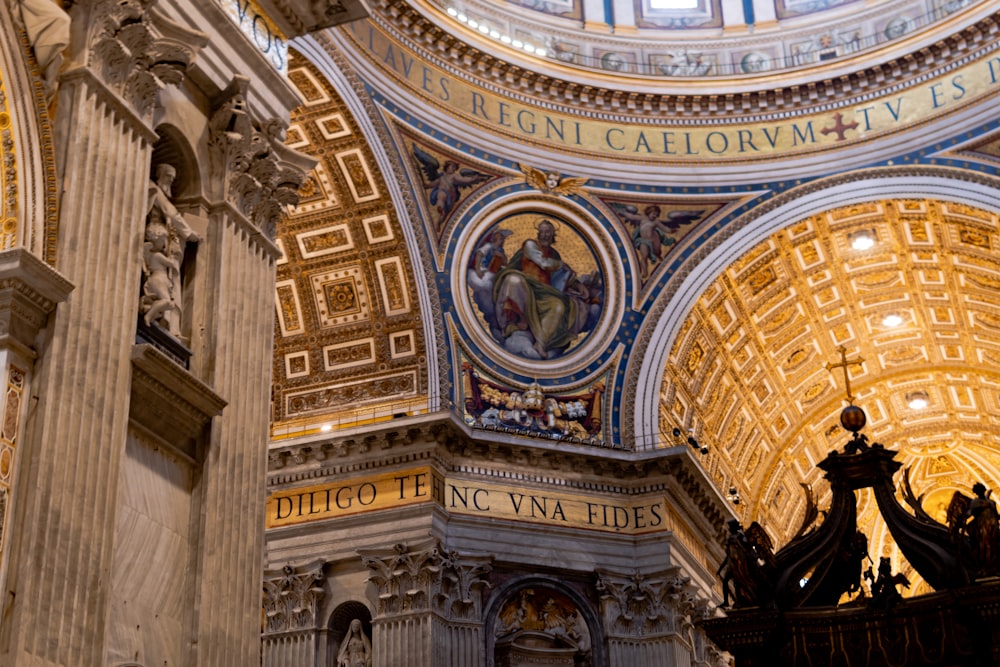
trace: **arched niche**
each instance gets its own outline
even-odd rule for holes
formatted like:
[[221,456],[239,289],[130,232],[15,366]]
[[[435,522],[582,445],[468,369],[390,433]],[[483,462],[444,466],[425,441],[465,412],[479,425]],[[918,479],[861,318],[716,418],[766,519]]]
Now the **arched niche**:
[[191,354],[187,347],[191,334],[191,318],[183,315],[194,311],[197,249],[200,236],[189,226],[185,213],[186,209],[197,213],[197,202],[200,198],[200,172],[194,152],[182,133],[174,125],[162,124],[157,128],[158,138],[154,145],[150,169],[143,243],[143,270],[140,285],[139,319],[137,337],[144,342],[152,342],[186,366]]
[[360,602],[354,601],[348,601],[337,606],[332,613],[327,624],[327,658],[326,667],[339,667],[338,656],[343,647],[344,642],[348,639],[352,622],[358,620],[361,624],[361,630],[371,644],[372,632],[372,622],[371,613],[367,606]]
[[537,576],[518,579],[497,589],[487,609],[484,627],[488,667],[524,667],[537,664],[570,667],[603,667],[606,663],[601,625],[593,604],[579,592],[557,580]]
[[174,184],[174,196],[179,202],[188,199],[198,196],[201,190],[201,172],[195,153],[190,144],[179,128],[169,123],[163,123],[156,128],[158,138],[153,148],[150,179],[155,179],[155,168],[161,164],[169,164],[175,167],[177,174]]

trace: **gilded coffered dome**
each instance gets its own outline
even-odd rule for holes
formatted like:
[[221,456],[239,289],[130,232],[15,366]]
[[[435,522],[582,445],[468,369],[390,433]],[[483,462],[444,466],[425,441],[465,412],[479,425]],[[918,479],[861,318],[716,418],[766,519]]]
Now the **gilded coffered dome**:
[[[810,216],[756,244],[723,271],[699,298],[682,327],[666,364],[661,412],[664,428],[676,425],[708,447],[705,466],[719,487],[741,498],[736,512],[770,527],[783,543],[798,530],[807,501],[799,482],[812,485],[821,508],[829,493],[816,466],[831,450],[842,448],[850,436],[838,423],[847,393],[840,349],[846,354],[853,401],[868,413],[867,436],[899,452],[915,494],[926,494],[924,509],[942,521],[951,494],[981,480],[992,488],[1000,482],[1000,422],[994,417],[1000,408],[1000,266],[994,257],[1000,236],[997,213],[951,201],[895,199],[848,206]],[[859,523],[873,525],[873,553],[892,554],[889,535],[879,522],[873,500],[864,496]]]

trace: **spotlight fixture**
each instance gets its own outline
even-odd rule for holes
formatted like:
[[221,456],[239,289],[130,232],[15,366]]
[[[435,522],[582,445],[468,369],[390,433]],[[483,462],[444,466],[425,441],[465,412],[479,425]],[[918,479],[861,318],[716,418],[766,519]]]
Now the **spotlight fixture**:
[[709,453],[709,449],[707,445],[702,445],[699,450],[702,455],[706,455]]
[[893,328],[898,326],[902,324],[903,320],[902,316],[896,313],[890,313],[885,316],[882,320],[882,324],[886,327]]
[[929,404],[929,398],[927,393],[921,390],[912,392],[906,394],[906,402],[909,407],[914,410],[921,410],[926,408]]
[[682,434],[680,429],[675,427],[674,429],[673,427],[672,433],[674,437],[678,437]]
[[735,486],[729,488],[729,491],[727,495],[727,499],[734,505],[739,505],[741,500],[738,490]]
[[867,229],[854,232],[848,235],[849,240],[852,248],[856,250],[867,250],[872,248],[876,242],[876,238],[873,230]]

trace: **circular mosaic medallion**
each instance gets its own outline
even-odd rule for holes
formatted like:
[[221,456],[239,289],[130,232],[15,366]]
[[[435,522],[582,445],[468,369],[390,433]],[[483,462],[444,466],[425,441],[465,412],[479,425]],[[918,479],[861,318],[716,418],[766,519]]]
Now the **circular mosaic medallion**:
[[463,267],[459,279],[468,298],[462,309],[477,340],[483,347],[530,362],[557,361],[593,350],[595,338],[606,328],[614,295],[608,295],[609,276],[608,241],[599,237],[580,219],[566,211],[534,205],[514,208],[491,216],[478,225],[469,237],[461,254]]

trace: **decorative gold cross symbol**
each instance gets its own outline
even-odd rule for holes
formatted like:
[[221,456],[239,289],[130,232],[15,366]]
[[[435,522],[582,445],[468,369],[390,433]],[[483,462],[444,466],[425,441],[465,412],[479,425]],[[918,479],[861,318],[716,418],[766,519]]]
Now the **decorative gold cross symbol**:
[[826,363],[826,369],[831,371],[836,368],[843,368],[846,390],[846,397],[849,404],[853,405],[854,397],[851,393],[850,378],[848,368],[851,365],[861,365],[864,360],[860,356],[852,360],[848,360],[845,346],[839,346],[837,349],[841,356],[841,363]]

